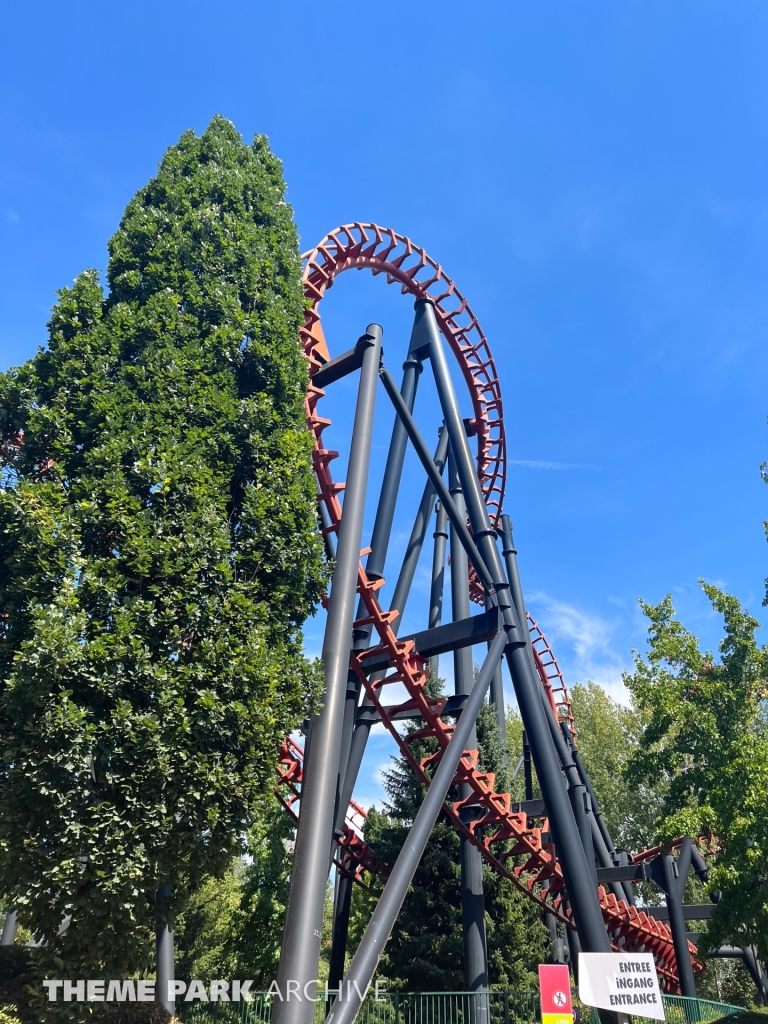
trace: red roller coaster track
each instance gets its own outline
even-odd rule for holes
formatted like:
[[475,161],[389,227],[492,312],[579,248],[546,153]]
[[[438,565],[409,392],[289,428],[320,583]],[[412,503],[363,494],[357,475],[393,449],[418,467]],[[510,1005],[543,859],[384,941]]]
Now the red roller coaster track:
[[[498,521],[504,496],[506,449],[500,387],[490,349],[477,320],[467,302],[440,266],[405,236],[372,224],[355,223],[332,230],[304,259],[304,290],[309,303],[300,335],[311,373],[306,399],[307,421],[314,437],[314,467],[332,531],[337,533],[342,511],[337,497],[344,485],[333,481],[329,465],[338,455],[324,446],[323,433],[331,422],[317,412],[324,393],[310,381],[329,356],[320,321],[319,305],[338,274],[350,269],[369,269],[374,275],[385,274],[388,283],[398,282],[403,293],[433,300],[437,322],[456,357],[468,387],[474,410],[473,428],[478,441],[477,470],[492,521]],[[351,666],[397,745],[423,783],[429,786],[430,774],[448,743],[454,726],[442,717],[445,700],[430,697],[425,690],[427,663],[413,650],[413,641],[398,640],[391,626],[399,612],[383,610],[376,595],[384,580],[369,580],[360,562],[357,588],[367,614],[354,625],[372,624],[379,643],[351,660]],[[446,803],[443,809],[456,827],[468,835],[490,865],[521,888],[530,898],[569,924],[563,875],[552,845],[544,840],[548,823],[513,811],[509,794],[495,791],[493,775],[479,772],[477,750],[464,751],[454,783],[470,785],[472,804],[482,806],[484,815],[467,826],[459,819],[460,802]],[[599,896],[603,917],[615,948],[651,951],[670,991],[678,991],[677,967],[669,926],[600,888]],[[529,621],[538,674],[559,717],[573,721],[568,692],[554,656],[539,626]],[[359,879],[363,871],[383,870],[359,834],[363,810],[352,803],[341,848],[340,868]],[[292,814],[303,767],[301,747],[287,739],[280,752],[278,793]],[[409,697],[397,709],[419,712],[425,725],[416,734],[401,736],[381,695],[393,683],[403,684]],[[383,679],[369,679],[362,670],[361,660],[375,653],[387,655],[390,667]],[[413,756],[409,744],[415,735],[433,737],[438,743],[437,753],[420,761]],[[643,851],[634,860],[644,860],[655,851]]]

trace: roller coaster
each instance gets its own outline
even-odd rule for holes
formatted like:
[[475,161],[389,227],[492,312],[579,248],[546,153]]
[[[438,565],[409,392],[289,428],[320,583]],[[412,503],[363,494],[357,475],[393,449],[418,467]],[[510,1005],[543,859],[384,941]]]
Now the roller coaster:
[[[283,992],[303,993],[317,975],[325,896],[331,865],[336,864],[330,985],[348,994],[329,1009],[329,1023],[352,1024],[374,972],[438,814],[444,813],[460,833],[465,986],[470,991],[488,989],[482,885],[483,860],[520,889],[543,910],[553,940],[561,932],[567,955],[615,950],[652,952],[666,991],[695,995],[694,974],[703,968],[686,933],[682,893],[690,867],[706,880],[706,856],[715,851],[712,836],[683,837],[669,852],[654,848],[630,855],[615,848],[578,752],[577,731],[565,681],[543,632],[526,611],[510,519],[504,512],[507,454],[501,388],[487,339],[467,300],[439,265],[407,237],[374,224],[354,223],[335,229],[303,257],[306,310],[300,338],[310,371],[305,414],[314,440],[313,465],[318,487],[319,520],[333,571],[323,649],[326,690],[322,708],[307,730],[306,749],[290,737],[280,750],[276,793],[298,824],[278,983]],[[383,360],[381,326],[371,323],[353,347],[332,357],[323,332],[320,305],[339,274],[351,269],[371,271],[413,298],[415,318],[399,387]],[[425,789],[426,796],[395,865],[380,863],[362,835],[365,812],[352,798],[371,727],[382,724]],[[495,788],[495,777],[479,769],[475,721],[486,696],[494,706],[502,739],[506,730],[500,659],[507,661],[542,799],[517,802]],[[409,443],[424,470],[425,482],[401,568],[386,609],[379,596]],[[360,373],[346,482],[335,481],[330,468],[339,454],[327,446],[333,429],[323,400],[336,381]],[[396,412],[369,547],[361,550],[376,398],[381,385]],[[367,872],[381,874],[386,881],[369,926],[345,971],[351,889]],[[433,523],[430,607],[423,609],[422,632],[399,635],[419,559]],[[413,416],[419,377],[430,366],[442,414],[436,449],[429,448]],[[453,656],[454,695],[430,697],[428,675],[444,655]],[[310,1024],[312,1001],[290,998],[275,1005],[275,1024]],[[650,910],[635,905],[634,884],[653,879],[666,896],[666,907]],[[450,553],[451,615],[442,621],[446,554]],[[413,755],[413,739],[429,737],[436,752],[423,759]],[[487,644],[487,654],[477,677],[473,677],[472,648]],[[462,379],[466,394],[458,398],[453,379]],[[404,719],[416,724],[404,732]]]

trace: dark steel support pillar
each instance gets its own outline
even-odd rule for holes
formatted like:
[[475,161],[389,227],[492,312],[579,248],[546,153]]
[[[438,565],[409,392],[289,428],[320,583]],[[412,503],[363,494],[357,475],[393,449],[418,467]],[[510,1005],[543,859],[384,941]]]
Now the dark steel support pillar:
[[[156,938],[156,971],[155,1002],[160,1003],[175,1018],[175,999],[172,989],[172,984],[175,979],[174,948],[173,932],[166,923],[159,923]],[[157,895],[157,902],[159,907],[169,902],[172,894],[172,890],[170,884],[159,888]]]
[[526,650],[532,670],[538,682],[538,691],[555,748],[566,779],[569,798],[578,832],[580,837],[593,887],[597,890],[597,877],[593,844],[590,801],[588,793],[571,755],[571,750],[561,729],[549,699],[539,678],[535,665],[517,559],[517,552],[514,544],[511,521],[505,514],[501,519],[501,529],[503,540],[503,551],[512,598],[527,641]]
[[757,1004],[763,1006],[768,1005],[768,981],[763,971],[754,946],[750,946],[743,949],[743,959],[744,965],[756,986]]
[[660,866],[664,883],[662,887],[665,893],[669,916],[669,924],[672,935],[682,996],[697,998],[697,994],[686,932],[686,927],[682,907],[682,902],[675,874],[674,858],[671,854],[660,858]]
[[329,966],[328,989],[337,989],[344,973],[353,883],[352,879],[337,868],[336,872],[333,917],[332,946]]
[[525,730],[522,731],[523,754],[524,785],[525,789],[525,800],[533,800],[533,781],[531,751]]
[[329,561],[335,560],[336,552],[334,539],[329,515],[324,501],[318,501],[320,523],[323,534],[323,538],[326,556]]
[[[444,588],[446,548],[446,542],[448,538],[448,529],[447,516],[445,510],[441,504],[437,502],[436,511],[436,521],[434,533],[434,543],[431,582],[429,619],[428,628],[434,628],[442,624],[442,612]],[[439,654],[430,658],[430,672],[433,678],[437,679],[439,671]]]
[[380,326],[372,323],[359,343],[364,345],[356,412],[352,436],[344,502],[322,654],[326,685],[323,708],[314,720],[308,761],[305,765],[298,828],[291,875],[291,883],[277,980],[280,991],[290,998],[275,1002],[273,1024],[311,1024],[314,1004],[303,997],[305,987],[317,977],[323,921],[323,913],[333,830],[343,717],[369,466],[382,331]]
[[501,629],[490,649],[425,796],[376,906],[344,980],[343,997],[335,1002],[327,1018],[328,1024],[351,1024],[356,1017],[423,853],[456,771],[462,753],[465,749],[496,667],[509,638],[506,629]]
[[[463,965],[465,989],[474,992],[488,988],[487,946],[484,913],[484,900],[482,870],[482,855],[466,835],[460,833],[463,946]],[[470,604],[468,588],[468,561],[466,553],[452,526],[450,532],[452,613],[454,622],[470,616]],[[453,652],[455,694],[467,694],[471,693],[473,671],[472,648],[466,647]],[[464,500],[453,459],[449,453],[449,488],[459,513],[464,515]],[[467,737],[467,749],[477,749],[477,731],[474,723]],[[462,808],[461,816],[466,825],[472,820],[474,812],[472,806]],[[464,800],[473,795],[469,784],[459,786],[459,799]],[[476,1006],[478,1024],[487,1020],[487,1007]]]
[[[589,795],[592,807],[593,845],[601,867],[619,866],[627,856],[625,852],[619,852],[614,845],[602,813],[601,807],[592,787],[578,750],[570,737],[571,753],[576,767]],[[619,899],[625,899],[630,906],[636,906],[632,884],[628,882],[610,886],[611,890]]]
[[[371,543],[371,550],[366,563],[366,572],[370,580],[382,580],[402,472],[409,435],[395,416],[379,498]],[[355,672],[348,672],[337,786],[334,838],[330,855],[332,860],[339,840],[344,835],[344,821],[359,767],[349,763],[360,692],[360,684]],[[422,370],[421,360],[410,351],[404,363],[400,393],[409,410],[413,411],[417,388]],[[348,905],[343,901],[335,902],[333,934],[335,944],[343,942],[345,948],[349,928]],[[352,650],[364,650],[370,645],[372,625],[355,629],[352,635]],[[338,977],[331,972],[328,979],[329,988],[337,987],[344,969],[344,951],[335,956],[331,953],[331,967],[342,965]],[[365,606],[360,597],[355,618],[366,618]],[[339,919],[336,910],[343,915],[346,906],[346,919]]]
[[678,853],[677,864],[677,880],[678,890],[681,901],[684,901],[685,890],[692,861],[693,840],[688,836],[684,837]]
[[[375,580],[382,578],[387,554],[408,439],[404,426],[396,416],[394,423],[376,513],[370,546],[371,550],[366,561],[366,572],[369,578]],[[347,811],[360,766],[351,759],[353,737],[360,694],[360,683],[356,673],[348,671],[337,786],[337,800],[335,816],[334,839],[330,856],[332,860],[337,841],[342,835]],[[329,988],[336,988],[342,978],[349,922],[349,899],[334,903],[333,942],[328,982]],[[409,350],[403,369],[403,379],[400,391],[403,400],[411,412],[414,406],[419,376],[422,370],[422,362]],[[369,647],[372,625],[366,625],[353,632],[352,647],[355,652]],[[366,613],[362,599],[358,603],[356,619],[364,618]],[[337,950],[340,943],[344,949]],[[338,967],[338,975],[333,972]]]
[[[383,477],[370,546],[371,550],[366,561],[366,573],[370,579],[377,580],[382,578],[387,554],[408,439],[405,428],[397,416],[394,423]],[[349,672],[348,676],[339,771],[339,797],[336,821],[336,835],[341,833],[354,782],[351,788],[345,785],[352,737],[359,698],[359,681],[355,673]],[[422,369],[421,361],[409,352],[404,368],[401,396],[408,409],[412,411],[415,400],[419,375]],[[352,646],[355,651],[363,650],[369,646],[372,627],[369,623],[354,632]],[[358,602],[357,619],[366,617],[362,599]],[[344,801],[346,789],[350,792]]]
[[[506,727],[506,717],[501,664],[499,665],[492,681],[489,698],[490,702],[494,707],[496,714],[496,718],[500,741],[502,746],[502,762],[505,766],[508,762],[508,753]],[[485,604],[486,610],[490,610],[492,606],[490,601],[486,599]]]
[[14,945],[17,929],[17,911],[9,911],[6,915],[0,939],[0,946],[7,946]]
[[524,643],[525,623],[520,621],[509,595],[509,589],[469,448],[462,418],[456,399],[432,304],[426,300],[416,302],[417,320],[429,341],[429,355],[441,405],[466,503],[474,540],[485,568],[485,574],[479,573],[480,578],[489,577],[507,624],[521,640],[506,655],[523,721],[530,743],[537,775],[548,813],[582,945],[588,952],[609,952],[611,948],[590,870],[561,774],[558,755],[539,694],[541,684],[535,673],[531,656]]

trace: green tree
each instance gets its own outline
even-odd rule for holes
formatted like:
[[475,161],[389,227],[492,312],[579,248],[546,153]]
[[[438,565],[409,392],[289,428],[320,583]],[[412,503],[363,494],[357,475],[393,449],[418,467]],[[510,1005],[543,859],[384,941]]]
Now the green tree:
[[[154,928],[154,893],[163,884],[174,886],[170,915],[206,874],[220,874],[240,850],[260,796],[270,784],[278,743],[303,715],[312,686],[313,667],[302,657],[301,625],[325,587],[303,399],[308,376],[297,338],[303,303],[296,232],[278,161],[261,135],[248,147],[229,122],[217,116],[200,138],[188,131],[166,152],[155,178],[132,199],[110,244],[106,295],[95,271],[87,271],[60,293],[49,324],[48,346],[27,363],[0,376],[0,434],[3,462],[0,514],[0,847],[1,897],[72,971],[129,970],[145,964]],[[72,920],[63,937],[55,936],[64,915]]]
[[[460,841],[458,833],[445,816],[439,816],[379,966],[379,974],[393,988],[408,990],[463,990],[460,870]],[[483,867],[490,984],[501,987],[526,988],[534,986],[536,965],[544,959],[547,937],[537,908],[508,880]],[[381,861],[393,864],[425,793],[405,759],[399,757],[385,774],[384,784],[389,800],[384,812],[370,809],[364,834]],[[494,709],[485,704],[477,721],[480,770],[497,772],[497,788],[507,785]],[[352,945],[357,945],[384,880],[374,877],[372,894],[356,889],[353,899],[353,916],[350,932]],[[436,750],[436,740],[416,739],[409,746],[417,760]],[[429,683],[434,692],[439,691],[439,684]]]
[[191,896],[180,917],[176,928],[177,977],[188,979],[241,978],[254,980],[254,991],[268,988],[276,973],[279,958],[288,888],[295,824],[275,798],[268,798],[260,805],[257,819],[249,831],[247,839],[247,856],[234,863],[223,878],[208,877]]
[[702,652],[695,637],[676,619],[670,595],[657,605],[641,605],[650,622],[648,657],[635,654],[635,671],[624,678],[647,725],[627,768],[629,781],[645,785],[660,784],[665,795],[658,835],[663,842],[683,834],[714,833],[721,848],[711,873],[710,886],[723,892],[702,943],[713,947],[729,941],[741,946],[753,944],[764,962],[768,957],[768,723],[766,719],[766,678],[768,651],[755,642],[756,620],[742,609],[738,601],[715,587],[701,583],[714,609],[724,617],[725,633],[719,645],[720,661],[710,651]]
[[636,709],[613,700],[599,684],[588,682],[586,686],[578,684],[571,689],[570,694],[577,733],[578,749],[615,846],[637,852],[651,845],[655,838],[656,827],[663,803],[663,787],[657,779],[651,784],[639,781],[630,784],[625,774],[626,767],[638,747],[643,731],[643,719]]

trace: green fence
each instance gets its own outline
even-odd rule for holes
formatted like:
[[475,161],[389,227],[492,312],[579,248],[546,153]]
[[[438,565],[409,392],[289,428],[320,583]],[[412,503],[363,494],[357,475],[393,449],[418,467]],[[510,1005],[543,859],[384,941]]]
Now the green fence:
[[[365,1000],[357,1019],[358,1024],[475,1024],[478,1011],[488,1007],[490,1024],[533,1024],[539,1017],[539,999],[537,991],[494,991],[479,993],[455,992],[418,992],[414,993],[383,992],[377,997],[372,990]],[[218,1003],[211,1004],[195,1003],[186,1008],[183,1003],[177,1003],[177,1013],[184,1024],[269,1024],[273,1000],[266,997],[264,993],[252,993],[252,1001],[235,1004]],[[321,1000],[315,1004],[314,1024],[320,1024],[326,1017],[330,1004]]]
[[[357,1018],[358,1024],[475,1024],[479,1010],[487,1006],[491,1024],[538,1024],[540,1017],[538,991],[493,991],[482,993],[450,992],[428,993],[382,992],[378,998],[370,991]],[[177,1004],[177,1012],[183,1024],[270,1024],[273,1000],[264,993],[251,993],[251,1001],[229,1004],[224,1002]],[[731,1013],[741,1011],[742,1007],[701,999],[662,995],[667,1024],[708,1024]],[[320,999],[315,1005],[315,1024],[321,1024],[327,1014],[329,1004]],[[633,1024],[657,1024],[646,1018],[634,1016]],[[591,1024],[600,1024],[597,1009],[591,1008]],[[590,1016],[583,1014],[583,1024],[590,1024]]]
[[[744,1008],[730,1004],[695,998],[662,994],[662,1000],[667,1024],[708,1024],[734,1012],[743,1012]],[[634,1024],[659,1024],[650,1019],[634,1015],[633,1020]],[[592,1007],[592,1024],[600,1024],[597,1010]]]

